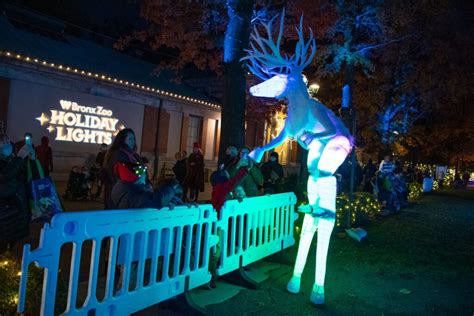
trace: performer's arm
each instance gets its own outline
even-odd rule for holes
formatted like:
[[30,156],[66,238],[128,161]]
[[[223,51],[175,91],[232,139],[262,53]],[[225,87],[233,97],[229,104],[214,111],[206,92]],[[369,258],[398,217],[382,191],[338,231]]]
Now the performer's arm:
[[279,146],[284,142],[288,135],[287,131],[286,130],[286,125],[279,134],[267,144],[261,147],[255,148],[248,156],[257,162],[260,162],[263,156],[264,152],[265,152]]

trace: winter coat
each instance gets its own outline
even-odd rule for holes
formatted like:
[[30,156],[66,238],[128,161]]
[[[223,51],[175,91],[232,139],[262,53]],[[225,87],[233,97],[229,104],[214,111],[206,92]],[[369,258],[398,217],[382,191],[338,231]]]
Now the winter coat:
[[181,159],[183,160],[178,160],[173,167],[173,171],[179,183],[182,185],[186,177],[187,169],[187,159]]
[[214,185],[212,189],[211,202],[214,208],[218,213],[218,218],[220,218],[220,210],[225,202],[228,194],[232,191],[242,178],[248,174],[248,169],[244,167],[239,170],[238,171],[235,176],[231,177],[230,179],[225,182],[218,183]]
[[126,182],[118,181],[113,187],[111,194],[111,205],[110,205],[112,209],[122,209],[145,208],[161,208],[161,193],[159,192],[154,193],[150,185],[144,185]]
[[[0,215],[0,239],[3,241],[15,241],[21,239],[29,234],[29,226],[30,216],[27,207],[27,203],[25,191],[25,174],[24,163],[21,158],[9,157],[0,157],[0,211],[6,212]],[[15,216],[7,216],[9,207],[16,210]]]
[[[247,197],[253,197],[259,195],[259,187],[263,186],[263,174],[258,166],[254,165],[249,171],[248,173],[238,184],[242,186],[245,192]],[[231,178],[237,174],[237,164],[234,164],[229,167],[228,171]]]
[[261,170],[264,180],[263,185],[264,189],[270,193],[276,193],[279,184],[281,184],[284,176],[283,168],[281,164],[277,161],[267,161],[262,165]]
[[46,136],[41,139],[41,145],[40,145],[35,148],[37,156],[36,158],[38,159],[41,165],[43,170],[44,176],[49,176],[49,173],[53,171],[53,164],[52,149],[49,145],[49,140]]
[[187,173],[186,177],[184,181],[184,186],[192,190],[199,190],[200,192],[204,192],[204,156],[200,153],[194,153],[194,152],[190,154],[187,163]]
[[126,162],[124,163],[133,162],[138,162],[143,163],[142,159],[136,152],[132,151],[125,147],[110,153],[110,157],[103,167],[103,171],[101,174],[101,180],[103,184],[104,190],[104,209],[111,209],[110,198],[112,189],[114,185],[118,180],[118,177],[115,173],[114,169],[117,162]]
[[106,153],[106,151],[100,151],[97,155],[95,161],[96,164],[101,167],[103,166]]

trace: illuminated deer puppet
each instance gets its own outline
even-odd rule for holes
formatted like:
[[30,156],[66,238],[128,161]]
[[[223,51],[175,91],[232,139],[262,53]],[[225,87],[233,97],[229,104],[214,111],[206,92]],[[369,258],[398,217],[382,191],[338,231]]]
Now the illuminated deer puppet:
[[287,286],[288,291],[292,293],[298,293],[300,289],[301,277],[314,233],[318,231],[316,258],[315,282],[311,293],[310,300],[314,305],[324,305],[324,284],[328,247],[335,220],[337,183],[333,174],[343,162],[351,150],[351,136],[348,130],[340,120],[331,111],[318,101],[310,98],[302,73],[303,69],[311,63],[316,51],[316,45],[311,28],[309,41],[305,42],[303,36],[303,18],[297,28],[298,38],[294,56],[281,55],[280,48],[284,26],[284,11],[281,16],[279,31],[276,43],[272,36],[272,25],[275,18],[263,25],[267,34],[266,38],[261,37],[255,27],[251,38],[251,48],[242,60],[247,60],[249,69],[257,76],[265,81],[250,88],[250,93],[254,96],[281,99],[286,98],[288,103],[288,109],[284,127],[280,134],[267,144],[252,151],[249,156],[259,163],[265,151],[270,150],[282,144],[286,138],[297,140],[301,146],[309,151],[307,163],[309,174],[307,186],[308,196],[308,204],[299,206],[299,211],[305,213],[298,252],[292,277]]

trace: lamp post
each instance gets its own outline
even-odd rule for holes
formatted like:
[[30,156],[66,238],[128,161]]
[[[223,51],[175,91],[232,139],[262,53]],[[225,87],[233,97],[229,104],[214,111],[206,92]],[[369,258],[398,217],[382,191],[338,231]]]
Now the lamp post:
[[315,83],[309,85],[308,90],[309,94],[313,97],[318,93],[320,87],[319,84]]
[[[341,108],[339,109],[339,113],[344,123],[350,130],[353,137],[355,138],[356,128],[355,111],[351,105],[350,86],[346,84],[342,90],[342,97]],[[355,148],[352,149],[350,159],[351,163],[350,176],[349,202],[352,207],[354,198],[353,196],[354,188],[355,166]],[[352,210],[350,207],[346,219],[345,226],[350,229],[351,223],[351,214]]]

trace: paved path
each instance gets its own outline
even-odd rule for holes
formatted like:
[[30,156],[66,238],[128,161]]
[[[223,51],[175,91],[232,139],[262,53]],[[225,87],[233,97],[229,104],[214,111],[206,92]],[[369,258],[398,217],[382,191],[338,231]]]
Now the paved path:
[[[315,309],[308,302],[314,276],[314,246],[310,253],[307,266],[303,275],[302,290],[298,295],[290,294],[284,289],[291,274],[291,266],[295,257],[296,247],[290,249],[272,257],[273,262],[279,262],[279,268],[272,271],[269,279],[262,284],[258,290],[242,289],[233,297],[222,303],[207,306],[208,315],[474,315],[474,191],[470,190],[461,191],[444,191],[425,196],[416,204],[403,210],[401,214],[388,217],[379,218],[361,225],[368,231],[368,236],[363,242],[359,243],[349,238],[343,233],[334,233],[329,251],[326,284],[327,303],[325,309]],[[187,315],[188,311],[165,302],[139,315]],[[228,286],[219,287],[212,291],[217,296],[226,291]]]

